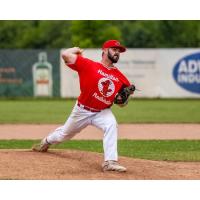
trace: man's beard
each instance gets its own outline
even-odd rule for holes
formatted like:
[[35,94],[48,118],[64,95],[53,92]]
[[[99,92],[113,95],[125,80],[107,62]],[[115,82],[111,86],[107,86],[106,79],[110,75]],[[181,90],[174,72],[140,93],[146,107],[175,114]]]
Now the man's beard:
[[119,56],[118,55],[114,55],[112,56],[108,50],[108,57],[111,61],[113,63],[117,63],[119,59]]

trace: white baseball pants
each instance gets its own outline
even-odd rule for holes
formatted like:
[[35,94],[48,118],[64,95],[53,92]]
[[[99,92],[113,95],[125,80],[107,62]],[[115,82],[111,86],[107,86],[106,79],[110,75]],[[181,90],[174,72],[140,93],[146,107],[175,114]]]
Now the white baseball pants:
[[100,112],[92,112],[84,109],[80,107],[76,103],[69,117],[63,126],[57,128],[54,132],[50,133],[47,137],[47,141],[52,144],[60,143],[66,140],[70,139],[78,133],[84,128],[88,126],[88,125],[92,125],[100,129],[104,132],[103,141],[104,155],[104,159],[105,161],[109,160],[113,160],[117,161],[118,159],[117,146],[117,136],[118,132],[116,119],[115,118],[110,108],[103,110]]

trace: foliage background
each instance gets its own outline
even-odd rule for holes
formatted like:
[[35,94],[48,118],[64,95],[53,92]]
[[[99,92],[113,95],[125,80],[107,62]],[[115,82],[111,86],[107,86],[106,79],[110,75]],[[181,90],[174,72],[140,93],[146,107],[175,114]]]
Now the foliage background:
[[19,48],[33,48],[37,49],[42,48],[59,48],[75,46],[79,46],[83,48],[99,48],[105,40],[112,39],[118,39],[125,45],[130,48],[167,48],[190,47],[198,47],[200,44],[200,21],[186,20],[188,21],[180,20],[156,20],[152,21],[132,20],[113,20],[115,21],[107,20],[77,20],[69,21],[55,20],[53,21],[45,20],[30,21],[26,20],[15,21],[11,20],[7,21],[3,19],[0,23],[0,48],[14,49]]

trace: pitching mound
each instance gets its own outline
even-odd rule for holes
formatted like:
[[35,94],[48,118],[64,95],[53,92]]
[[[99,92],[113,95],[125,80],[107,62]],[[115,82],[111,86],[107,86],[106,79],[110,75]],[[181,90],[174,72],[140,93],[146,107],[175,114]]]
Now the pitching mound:
[[41,153],[33,152],[29,150],[1,150],[0,153],[1,160],[0,171],[0,179],[23,179],[34,179],[39,180],[44,179],[48,180],[55,179],[86,179],[84,180],[93,179],[122,179],[126,180],[131,179],[160,179],[164,180],[171,179],[200,179],[200,163],[196,162],[177,162],[153,161],[120,157],[119,161],[122,165],[126,166],[128,170],[126,173],[112,172],[105,172],[105,173],[101,171],[101,164],[103,160],[103,156],[102,154],[87,152],[71,150],[52,150],[47,153]]

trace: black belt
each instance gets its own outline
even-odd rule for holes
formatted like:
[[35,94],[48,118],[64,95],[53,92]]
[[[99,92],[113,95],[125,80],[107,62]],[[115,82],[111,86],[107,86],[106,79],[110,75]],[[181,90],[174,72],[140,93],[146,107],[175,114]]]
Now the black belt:
[[78,102],[77,105],[82,108],[91,112],[100,112],[100,110],[97,110],[83,105]]

